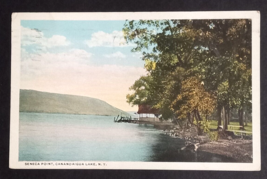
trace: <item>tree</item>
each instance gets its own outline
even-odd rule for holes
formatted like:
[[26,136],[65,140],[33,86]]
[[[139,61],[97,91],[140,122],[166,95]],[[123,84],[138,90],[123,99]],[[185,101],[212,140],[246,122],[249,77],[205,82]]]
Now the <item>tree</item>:
[[143,76],[136,80],[135,82],[129,89],[134,91],[134,93],[130,94],[129,94],[126,96],[127,100],[128,103],[134,105],[145,104],[149,104],[153,102],[153,98],[151,94],[151,89],[150,84],[152,80],[151,76]]
[[[127,41],[137,45],[131,50],[134,52],[142,52],[143,58],[146,62],[145,67],[151,80],[147,84],[147,96],[149,100],[137,101],[138,103],[143,102],[149,103],[160,109],[166,118],[172,118],[177,121],[187,119],[193,111],[197,125],[201,125],[200,119],[206,119],[216,108],[218,115],[218,125],[221,125],[221,112],[223,108],[226,114],[223,119],[226,129],[229,122],[232,109],[239,109],[240,126],[243,120],[243,109],[250,110],[251,100],[251,20],[235,19],[233,20],[166,20],[154,21],[150,20],[130,21],[126,21],[123,31]],[[199,86],[200,82],[206,85]],[[210,103],[213,107],[205,104]]]
[[216,106],[216,99],[214,95],[206,91],[204,87],[204,83],[200,81],[197,77],[190,77],[183,81],[182,84],[181,92],[173,102],[172,107],[175,112],[176,115],[177,113],[178,118],[183,119],[188,118],[188,120],[191,124],[195,124],[192,122],[194,122],[190,117],[190,113],[193,113],[193,119],[195,119],[196,124],[198,131],[199,134],[202,134],[204,127],[208,121],[207,118],[213,111]]
[[[229,123],[230,115],[230,111],[234,108],[239,108],[240,113],[239,117],[240,125],[243,126],[243,109],[247,106],[246,110],[250,111],[249,107],[251,98],[251,21],[247,19],[235,19],[233,20],[222,20],[200,21],[194,21],[193,26],[201,30],[202,37],[198,39],[198,43],[202,44],[208,48],[210,52],[210,56],[203,61],[199,63],[203,73],[201,74],[209,90],[215,90],[218,95],[217,101],[218,117],[218,125],[220,125],[220,115],[222,108],[225,108],[226,114],[224,119],[225,123]],[[210,29],[204,24],[210,24]],[[224,128],[227,129],[227,124]]]

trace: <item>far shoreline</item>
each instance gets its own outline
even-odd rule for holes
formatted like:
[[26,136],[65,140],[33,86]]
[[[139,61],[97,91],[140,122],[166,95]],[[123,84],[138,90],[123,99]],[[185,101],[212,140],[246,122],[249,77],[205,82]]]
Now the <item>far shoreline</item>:
[[[72,113],[57,113],[51,112],[53,113],[49,112],[43,112],[29,111],[19,111],[19,113],[34,113],[49,114],[61,114],[65,115],[63,114],[70,115],[88,115],[103,116],[110,116],[113,117],[118,115],[110,115],[96,114],[86,114]],[[129,115],[130,117],[130,114]]]

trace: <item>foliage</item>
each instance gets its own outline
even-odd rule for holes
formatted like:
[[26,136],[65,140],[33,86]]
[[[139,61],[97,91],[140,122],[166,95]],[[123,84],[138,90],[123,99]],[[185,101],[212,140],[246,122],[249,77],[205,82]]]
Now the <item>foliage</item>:
[[142,52],[145,63],[145,68],[148,72],[147,76],[142,77],[129,88],[135,92],[127,95],[127,101],[133,105],[142,104],[148,104],[152,105],[160,110],[164,119],[172,118],[177,121],[187,119],[193,113],[195,122],[199,129],[209,134],[207,117],[213,113],[216,107],[220,107],[225,106],[228,111],[231,109],[245,110],[251,112],[251,97],[252,93],[251,84],[251,20],[245,19],[218,19],[214,20],[152,20],[126,21],[123,30],[126,41],[137,45],[131,50],[134,52]]
[[172,106],[179,118],[185,118],[187,117],[187,113],[196,110],[201,114],[205,116],[206,116],[210,115],[213,111],[216,105],[216,100],[215,96],[211,93],[207,92],[204,87],[204,83],[195,77],[190,77],[182,82],[182,85],[181,92],[177,97],[172,104]]
[[151,76],[143,76],[139,78],[141,79],[136,80],[135,82],[129,89],[134,91],[134,93],[133,94],[129,94],[126,96],[128,104],[129,103],[134,105],[143,104],[151,103],[152,99],[150,91]]
[[211,131],[208,133],[210,139],[212,140],[210,141],[218,141],[219,137],[218,131]]

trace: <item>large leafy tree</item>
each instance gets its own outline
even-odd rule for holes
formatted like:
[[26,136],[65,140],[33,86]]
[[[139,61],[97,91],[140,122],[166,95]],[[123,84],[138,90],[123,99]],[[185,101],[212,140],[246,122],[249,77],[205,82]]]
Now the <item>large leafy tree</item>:
[[[198,131],[199,135],[203,132],[203,128],[202,124],[205,124],[202,122],[207,122],[207,116],[211,114],[213,111],[216,105],[216,100],[215,95],[206,91],[204,87],[204,83],[199,80],[199,79],[195,77],[191,77],[182,81],[182,85],[180,94],[178,94],[176,99],[173,102],[171,106],[174,108],[176,107],[174,106],[178,106],[177,110],[175,110],[176,115],[177,113],[178,118],[183,119],[188,118],[188,121],[193,125],[193,121],[190,114],[190,113],[194,114],[192,115],[196,120],[196,124]],[[200,116],[201,113],[203,117]]]
[[126,96],[127,100],[127,102],[133,105],[146,104],[152,103],[153,98],[152,95],[153,93],[151,89],[151,84],[152,80],[151,76],[143,76],[136,80],[135,82],[129,89],[134,91],[134,93],[130,94],[129,94]]
[[[165,20],[158,21],[144,20],[139,21],[126,21],[123,31],[127,41],[137,45],[131,50],[134,52],[142,52],[143,58],[146,62],[145,68],[147,69],[150,80],[147,89],[149,89],[146,94],[150,100],[144,100],[160,109],[164,115],[166,112],[166,118],[184,119],[186,114],[197,111],[198,116],[210,114],[212,111],[198,110],[201,106],[207,106],[201,103],[203,101],[209,102],[213,106],[206,109],[213,109],[217,106],[219,120],[222,108],[226,108],[226,113],[224,123],[228,124],[230,112],[231,109],[236,108],[239,110],[240,125],[242,125],[242,117],[244,108],[249,110],[251,103],[251,24],[250,20]],[[193,91],[194,85],[198,92],[188,93],[190,84]],[[201,88],[196,87],[196,83],[203,84]],[[131,89],[138,91],[134,86]],[[136,100],[136,102],[145,102]],[[132,96],[128,95],[128,99]],[[215,96],[217,96],[215,104]]]
[[[205,87],[212,91],[216,91],[218,96],[217,101],[218,119],[220,119],[220,113],[222,108],[225,108],[226,114],[224,120],[224,128],[227,129],[227,124],[229,123],[230,111],[234,108],[238,108],[240,125],[243,126],[243,110],[251,111],[251,38],[251,21],[247,19],[239,19],[235,20],[221,20],[199,21],[194,21],[193,26],[201,31],[200,38],[198,38],[197,43],[202,44],[209,49],[208,55],[206,59],[199,62],[200,74],[205,82]],[[217,124],[221,124],[220,120]],[[210,26],[207,28],[206,24]]]

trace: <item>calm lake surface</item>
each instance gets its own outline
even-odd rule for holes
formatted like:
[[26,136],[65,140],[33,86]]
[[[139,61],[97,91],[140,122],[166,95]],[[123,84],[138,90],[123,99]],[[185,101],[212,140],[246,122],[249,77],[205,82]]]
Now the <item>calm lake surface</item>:
[[78,115],[66,114],[29,113],[20,112],[19,135],[19,160],[22,161],[133,161],[154,162],[158,161],[195,162],[234,162],[233,160],[225,157],[209,153],[199,151],[195,153],[188,151],[180,152],[177,150],[184,146],[184,141],[177,138],[172,138],[165,134],[161,131],[154,128],[153,125],[124,123],[113,123],[113,116]]

